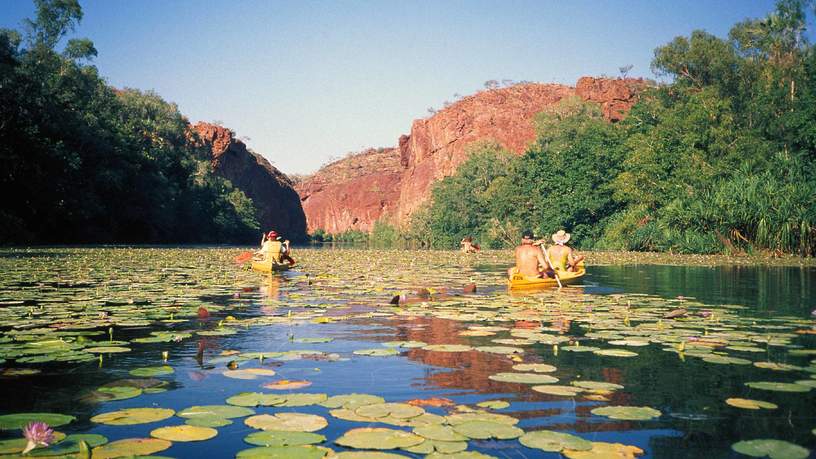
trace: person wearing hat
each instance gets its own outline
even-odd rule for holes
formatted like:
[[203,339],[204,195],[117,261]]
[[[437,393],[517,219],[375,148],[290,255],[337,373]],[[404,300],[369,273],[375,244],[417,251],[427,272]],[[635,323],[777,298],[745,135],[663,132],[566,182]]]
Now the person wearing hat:
[[281,263],[282,261],[286,261],[293,265],[295,264],[295,260],[289,256],[289,240],[281,241],[280,237],[276,231],[272,230],[262,235],[261,249],[255,252],[255,254],[260,256],[263,261],[267,261],[271,260],[275,263]]
[[548,274],[552,266],[546,259],[545,255],[541,248],[533,245],[535,238],[532,231],[526,229],[522,234],[521,244],[515,250],[515,255],[516,265],[507,272],[512,277],[513,274],[520,274],[527,277],[537,277],[542,278],[549,277]]
[[553,245],[547,249],[549,257],[553,264],[554,269],[561,271],[577,271],[577,265],[586,257],[577,255],[575,251],[570,247],[565,244],[569,241],[571,235],[563,230],[560,230],[552,235]]

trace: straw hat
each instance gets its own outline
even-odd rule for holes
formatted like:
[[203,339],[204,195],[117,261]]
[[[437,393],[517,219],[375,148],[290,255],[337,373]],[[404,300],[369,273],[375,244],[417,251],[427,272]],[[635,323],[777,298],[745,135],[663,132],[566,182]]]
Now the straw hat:
[[567,233],[563,230],[559,230],[559,231],[553,234],[552,236],[552,240],[557,244],[564,244],[568,242],[572,234],[568,233]]

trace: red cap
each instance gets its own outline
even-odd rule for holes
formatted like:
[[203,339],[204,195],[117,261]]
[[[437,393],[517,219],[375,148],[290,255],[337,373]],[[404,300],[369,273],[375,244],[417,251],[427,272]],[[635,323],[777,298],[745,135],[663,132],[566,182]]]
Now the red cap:
[[276,239],[278,236],[278,234],[275,230],[271,231],[267,234],[267,239]]

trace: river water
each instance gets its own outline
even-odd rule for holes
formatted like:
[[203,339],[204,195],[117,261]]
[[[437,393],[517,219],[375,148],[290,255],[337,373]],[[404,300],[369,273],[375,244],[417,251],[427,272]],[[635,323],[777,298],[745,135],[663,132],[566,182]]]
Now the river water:
[[[257,414],[306,413],[326,419],[321,445],[337,452],[356,450],[334,442],[352,429],[371,427],[410,431],[426,422],[451,427],[468,451],[499,458],[563,457],[559,453],[523,446],[517,435],[544,430],[570,433],[590,442],[616,443],[642,449],[640,457],[673,458],[745,457],[731,449],[736,442],[763,439],[784,441],[812,451],[816,448],[816,344],[812,312],[816,307],[816,271],[813,267],[741,266],[594,265],[590,255],[587,277],[561,290],[508,292],[503,276],[506,253],[492,252],[469,257],[455,252],[336,250],[299,250],[297,269],[270,276],[249,271],[231,261],[242,250],[221,248],[109,248],[61,249],[8,249],[0,252],[0,391],[0,413],[53,412],[76,416],[76,421],[56,429],[64,433],[97,433],[111,440],[149,437],[156,428],[186,423],[180,415],[144,424],[112,425],[91,421],[95,415],[133,407],[167,408],[180,413],[191,406],[217,405],[242,392],[277,394],[287,401],[252,408]],[[256,430],[237,417],[206,441],[176,442],[158,455],[170,457],[231,457],[253,446],[243,440]],[[357,406],[338,414],[323,398],[352,393],[379,396],[386,402],[410,403],[435,416],[404,415],[363,417]],[[483,428],[491,413],[515,418],[518,434],[473,433],[454,420],[464,412]],[[139,378],[161,381],[161,386],[115,401],[100,387],[119,387]],[[616,419],[592,410],[609,407],[648,407],[657,413],[644,419]],[[299,446],[300,450],[256,450],[257,457],[320,457],[327,451]],[[767,402],[776,408],[742,409],[725,403],[735,398]],[[166,366],[173,372],[145,378],[131,370]],[[580,392],[565,395],[536,390],[543,386],[571,386]],[[521,364],[546,364],[556,368],[544,374],[517,368]],[[504,373],[531,375],[536,382],[512,382]],[[20,438],[20,430],[0,430],[0,440]],[[386,452],[411,458],[425,455],[391,448]],[[388,300],[402,293],[409,300],[396,308]],[[475,283],[477,292],[466,293],[462,286]],[[785,383],[774,389],[751,383]],[[428,288],[429,297],[415,295],[418,288]],[[795,447],[790,457],[808,457]],[[541,374],[558,380],[544,383]],[[303,387],[285,388],[294,380]]]

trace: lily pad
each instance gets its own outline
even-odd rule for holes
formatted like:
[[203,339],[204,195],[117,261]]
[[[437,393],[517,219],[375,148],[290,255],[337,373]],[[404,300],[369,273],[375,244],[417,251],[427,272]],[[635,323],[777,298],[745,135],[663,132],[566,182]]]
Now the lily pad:
[[731,406],[744,409],[758,410],[761,409],[776,409],[779,407],[777,405],[769,402],[749,399],[735,398],[726,399],[725,403]]
[[636,456],[644,454],[643,450],[635,446],[616,443],[592,442],[592,448],[589,450],[576,450],[566,449],[562,451],[562,454],[569,459],[634,459]]
[[495,381],[503,382],[527,384],[546,384],[555,383],[559,381],[559,379],[545,374],[535,373],[498,373],[489,376],[488,378]]
[[254,410],[244,407],[228,405],[206,405],[204,406],[193,406],[180,411],[176,414],[177,416],[191,419],[199,417],[212,416],[227,419],[238,418],[248,416],[255,414]]
[[243,392],[226,399],[226,403],[232,405],[246,407],[271,406],[276,406],[285,402],[286,400],[282,395],[276,394],[271,394],[256,392]]
[[509,407],[511,403],[501,400],[490,400],[477,403],[477,406],[484,408],[495,409],[503,409]]
[[530,448],[539,449],[550,452],[559,452],[565,449],[584,451],[592,449],[592,442],[583,439],[577,436],[565,433],[545,430],[526,432],[519,440],[521,444]]
[[608,417],[612,419],[623,420],[649,420],[661,416],[662,413],[658,410],[645,406],[606,406],[591,410],[591,413],[595,415]]
[[404,431],[385,428],[356,428],[346,432],[334,442],[337,444],[348,447],[360,449],[388,449],[403,448],[418,445],[424,441],[423,437]]
[[319,459],[327,457],[328,449],[311,445],[299,445],[297,446],[261,447],[247,449],[240,451],[236,454],[236,458],[291,459]]
[[28,424],[32,422],[43,422],[47,424],[51,427],[56,427],[68,424],[77,419],[73,416],[55,413],[39,412],[33,412],[29,413],[19,413],[3,415],[0,416],[0,430],[6,430],[21,429]]
[[207,415],[205,416],[201,416],[185,419],[185,425],[204,427],[210,427],[212,428],[225,426],[233,423],[231,420],[211,415]]
[[153,438],[132,438],[115,441],[92,449],[92,454],[93,459],[108,459],[124,457],[130,457],[142,455],[148,455],[168,449],[173,445],[170,441]]
[[517,371],[524,372],[546,373],[550,373],[556,371],[557,369],[556,367],[551,365],[545,364],[517,364],[512,367],[512,369]]
[[224,376],[235,379],[250,380],[256,379],[262,376],[273,376],[277,373],[275,371],[270,369],[256,368],[251,368],[249,369],[227,370],[222,373]]
[[139,377],[150,377],[166,375],[173,374],[174,370],[171,366],[163,365],[165,366],[149,367],[142,367],[133,369],[128,372],[132,375]]
[[634,352],[623,349],[602,349],[593,351],[594,354],[598,355],[616,357],[636,357],[638,354]]
[[330,397],[324,401],[319,403],[319,405],[329,408],[341,408],[341,407],[353,410],[365,405],[384,403],[384,399],[378,396],[367,394],[343,394]]
[[793,383],[769,382],[748,382],[744,384],[751,388],[763,390],[783,392],[807,392],[811,390],[811,387]]
[[[24,438],[13,438],[15,439],[0,440],[0,455],[14,454],[21,453],[26,448],[28,441]],[[54,432],[53,437],[55,444],[58,444],[67,438],[65,434],[61,432]],[[39,450],[37,448],[28,454],[32,455]]]
[[806,459],[810,454],[809,450],[798,445],[784,441],[772,439],[757,439],[755,440],[741,441],[733,444],[732,449],[737,452],[743,454],[753,457],[768,457],[772,459]]
[[414,433],[426,439],[439,441],[452,442],[458,442],[465,441],[469,438],[454,431],[453,427],[442,425],[433,425],[429,426],[419,427],[414,429]]
[[578,387],[561,385],[540,385],[538,386],[533,386],[531,390],[549,395],[562,396],[573,397],[580,393],[584,391],[584,389]]
[[288,407],[299,407],[313,405],[326,401],[328,397],[325,393],[293,393],[280,396],[284,398],[284,402],[275,406]]
[[402,449],[406,451],[418,454],[431,454],[435,452],[443,454],[450,454],[460,452],[466,450],[468,445],[467,441],[455,441],[457,442],[448,441],[426,440],[424,442],[414,446],[403,448]]
[[493,438],[503,440],[517,438],[524,434],[523,430],[508,424],[489,421],[472,421],[458,424],[453,427],[456,433],[460,434],[472,439],[488,439]]
[[269,447],[296,446],[321,443],[325,441],[326,437],[322,435],[308,432],[282,431],[265,431],[261,432],[255,432],[248,435],[243,440],[250,444]]
[[132,351],[129,347],[115,346],[101,346],[99,347],[95,347],[85,348],[84,351],[94,353],[103,353],[107,354],[112,353],[123,353]]
[[603,390],[612,391],[622,389],[625,387],[618,384],[606,382],[592,381],[573,381],[571,384],[574,386],[590,390]]
[[361,406],[354,412],[360,416],[371,418],[378,418],[391,417],[399,419],[404,419],[416,417],[421,415],[426,412],[423,408],[402,403],[381,403]]
[[275,390],[283,390],[298,389],[310,386],[313,384],[307,380],[280,380],[274,382],[268,383],[263,385],[264,388]]
[[404,459],[406,456],[398,454],[375,451],[344,451],[337,454],[330,459]]
[[173,409],[153,408],[127,408],[120,410],[104,413],[95,416],[90,419],[92,422],[109,425],[134,425],[155,422],[170,418],[176,413]]
[[203,441],[217,436],[218,431],[212,428],[188,425],[179,425],[177,426],[168,426],[155,429],[150,432],[151,437],[162,439],[170,441],[181,442]]
[[464,352],[471,351],[473,348],[470,346],[465,345],[449,344],[440,344],[436,345],[428,345],[421,348],[424,350],[430,351],[447,352]]
[[471,412],[469,413],[460,413],[447,416],[446,419],[447,423],[454,426],[468,422],[479,421],[485,421],[510,425],[518,424],[519,420],[511,416],[496,413],[484,412]]
[[393,348],[376,348],[372,349],[362,349],[353,351],[353,354],[359,355],[374,356],[387,356],[398,355],[400,352]]
[[261,430],[274,431],[309,432],[314,432],[322,429],[328,425],[326,419],[321,416],[311,414],[287,412],[272,415],[266,414],[249,417],[244,422],[247,426]]

